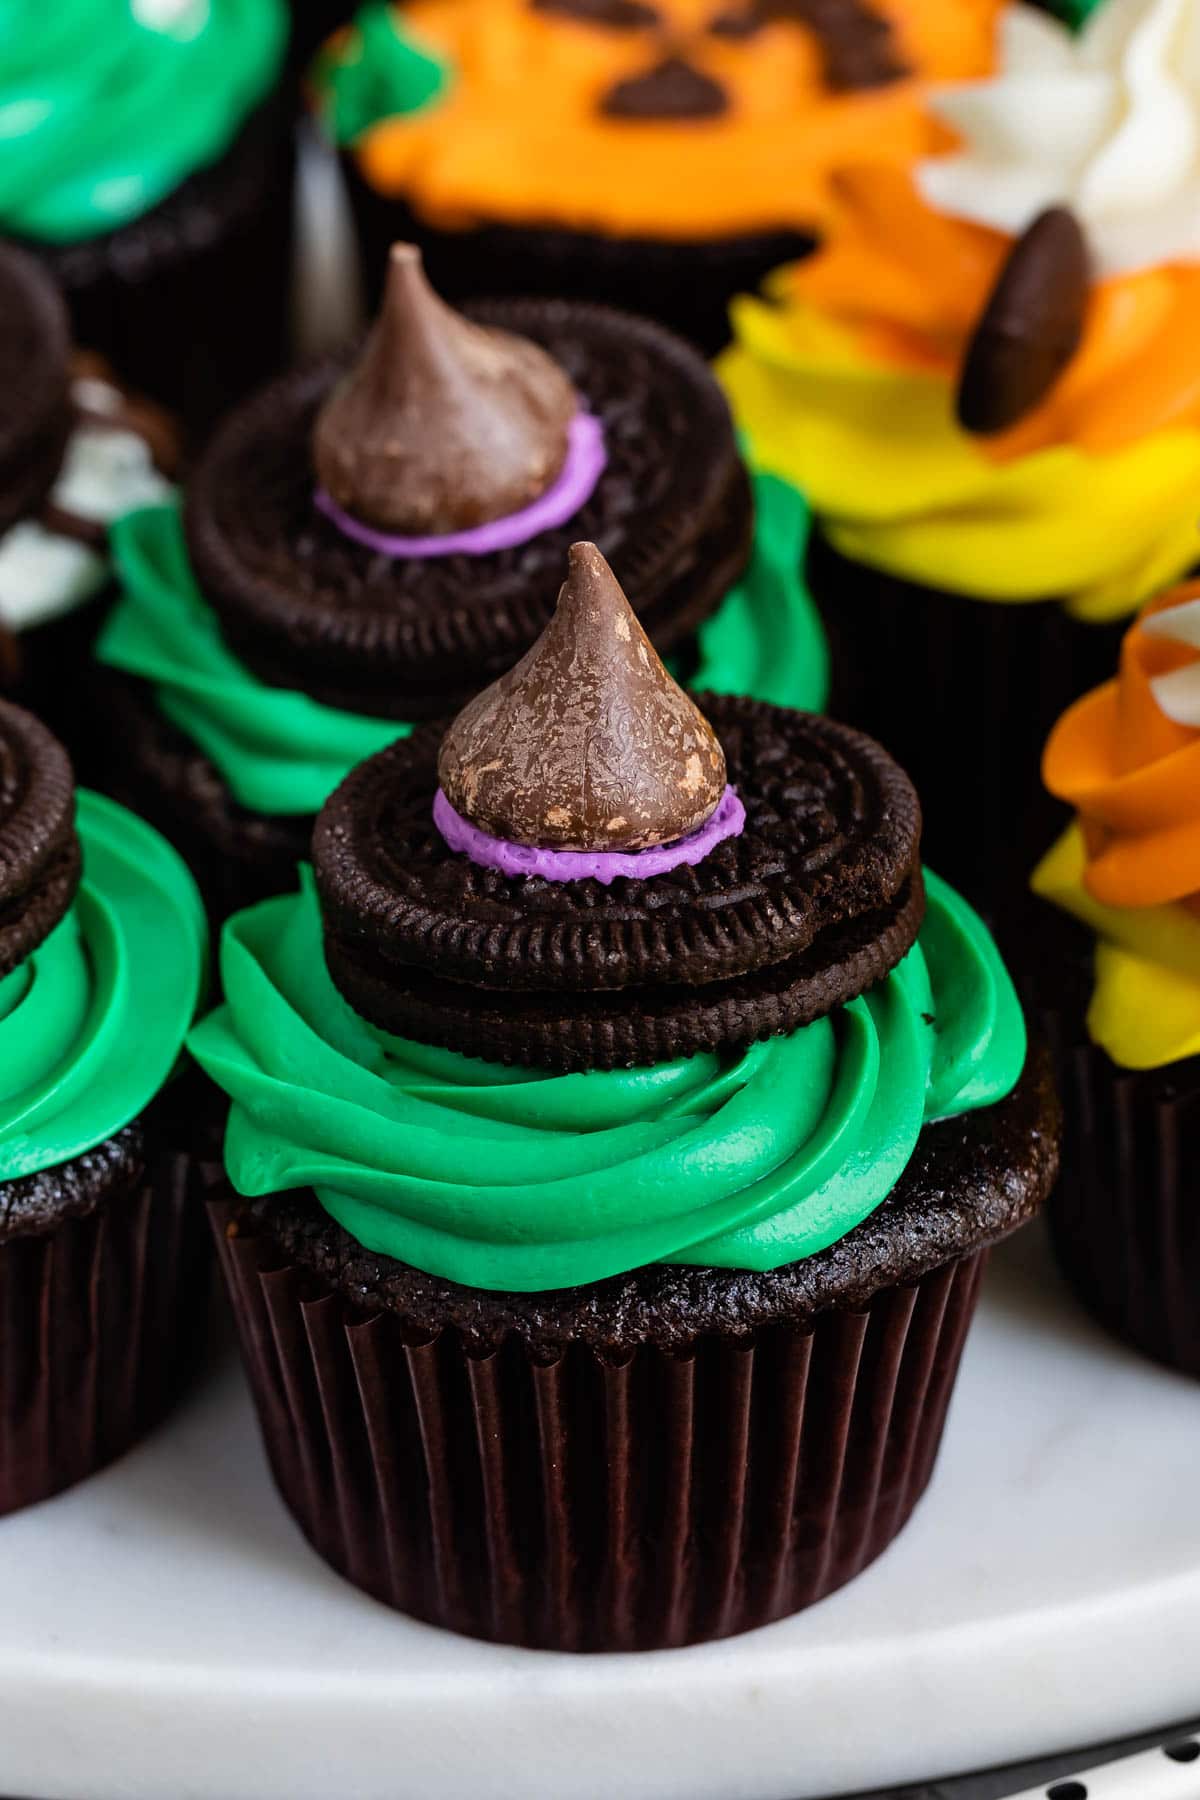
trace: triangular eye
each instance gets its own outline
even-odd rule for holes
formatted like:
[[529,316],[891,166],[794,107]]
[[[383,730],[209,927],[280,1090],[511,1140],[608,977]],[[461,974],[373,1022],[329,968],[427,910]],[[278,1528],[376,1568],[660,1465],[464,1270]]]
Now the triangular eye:
[[790,22],[809,30],[819,43],[827,83],[833,90],[852,91],[887,85],[909,73],[898,54],[889,21],[878,12],[870,0],[739,0],[732,0],[712,16],[707,27],[709,34],[734,40],[752,38],[766,23]]
[[664,22],[659,9],[641,0],[529,0],[533,11],[561,16],[615,31],[637,30],[657,27]]

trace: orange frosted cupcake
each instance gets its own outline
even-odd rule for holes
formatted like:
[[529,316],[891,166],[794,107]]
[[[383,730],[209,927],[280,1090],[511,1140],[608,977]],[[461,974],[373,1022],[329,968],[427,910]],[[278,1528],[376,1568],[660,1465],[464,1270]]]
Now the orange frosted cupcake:
[[845,171],[837,219],[820,254],[775,274],[762,298],[744,297],[735,308],[736,347],[722,359],[721,375],[759,460],[808,494],[817,523],[810,575],[844,678],[838,709],[891,746],[926,798],[931,856],[979,898],[991,901],[997,875],[1028,865],[1013,853],[1013,832],[1039,803],[1039,747],[1062,708],[1112,669],[1123,620],[1200,561],[1200,350],[1194,323],[1200,291],[1196,156],[1200,95],[1191,11],[1164,0],[1111,0],[1073,7],[1077,28],[1016,0],[1001,13],[995,76],[934,91],[928,104],[958,134],[957,146],[904,169]]
[[954,80],[987,72],[998,0],[726,0],[413,0],[407,6],[370,4],[326,53],[315,83],[326,123],[344,149],[369,274],[378,282],[387,245],[400,234],[421,242],[434,283],[453,298],[475,293],[531,292],[597,299],[652,314],[714,348],[726,337],[726,302],[774,265],[809,250],[829,214],[830,171],[853,154],[903,166],[948,140],[920,105],[917,76]]
[[1039,943],[1034,997],[1050,1016],[1060,1061],[1066,1121],[1062,1180],[1050,1212],[1061,1267],[1084,1302],[1109,1329],[1155,1358],[1200,1377],[1200,1243],[1193,1184],[1200,1161],[1200,583],[1189,583],[1153,600],[1124,638],[1118,676],[1074,704],[1061,718],[1047,743],[1043,775],[1050,790],[1074,809],[1074,821],[1034,871],[1033,889],[1065,916],[1058,920],[1045,906],[1029,941]]

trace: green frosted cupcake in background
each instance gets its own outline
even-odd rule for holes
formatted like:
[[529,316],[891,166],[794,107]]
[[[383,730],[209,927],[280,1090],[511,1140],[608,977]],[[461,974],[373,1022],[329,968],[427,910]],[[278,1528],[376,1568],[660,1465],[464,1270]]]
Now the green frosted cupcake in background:
[[282,0],[0,0],[0,111],[5,154],[0,159],[0,234],[26,246],[44,260],[68,297],[76,340],[109,357],[120,375],[203,427],[228,403],[285,361],[293,167],[292,104],[283,81],[289,19]]
[[290,886],[320,805],[351,767],[426,717],[446,716],[528,650],[552,610],[566,543],[588,528],[623,571],[648,632],[694,684],[817,709],[825,702],[825,642],[800,578],[807,514],[794,488],[746,470],[722,396],[700,356],[657,326],[603,309],[557,302],[506,302],[467,318],[445,308],[426,285],[415,257],[397,254],[386,308],[355,363],[323,362],[283,378],[231,416],[193,472],[183,505],[149,509],[123,520],[113,538],[123,594],[98,646],[115,760],[113,788],[169,833],[188,857],[215,912]]

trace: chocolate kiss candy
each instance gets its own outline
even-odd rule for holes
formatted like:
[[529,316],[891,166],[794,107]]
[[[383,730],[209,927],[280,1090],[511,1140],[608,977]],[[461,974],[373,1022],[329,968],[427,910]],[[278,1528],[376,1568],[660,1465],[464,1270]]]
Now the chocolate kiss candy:
[[440,749],[438,772],[442,791],[461,816],[489,834],[518,844],[585,851],[640,849],[681,838],[704,824],[720,802],[726,785],[725,755],[710,725],[667,672],[645,634],[604,557],[593,544],[577,542],[569,551],[569,569],[554,616],[536,644],[515,667],[467,705],[449,729]]
[[1043,211],[1013,245],[966,350],[957,396],[957,416],[964,429],[978,435],[998,433],[1020,421],[1046,397],[1078,348],[1081,340],[1090,282],[1089,256],[1082,228],[1069,209],[1058,207]]
[[523,509],[549,488],[562,468],[578,396],[561,368],[538,346],[513,334],[475,325],[448,308],[429,288],[416,247],[399,244],[392,248],[382,309],[358,360],[323,405],[313,430],[313,457],[319,483],[342,509],[368,525],[405,535],[445,534],[475,527]]

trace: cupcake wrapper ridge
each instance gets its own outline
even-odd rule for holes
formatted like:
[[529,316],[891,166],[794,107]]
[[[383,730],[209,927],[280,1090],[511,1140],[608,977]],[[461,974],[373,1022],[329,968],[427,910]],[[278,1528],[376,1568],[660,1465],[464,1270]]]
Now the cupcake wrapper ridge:
[[471,1352],[456,1331],[416,1335],[395,1314],[357,1312],[313,1273],[290,1261],[227,1192],[209,1210],[274,1477],[284,1500],[317,1553],[350,1581],[389,1605],[443,1627],[487,1640],[569,1651],[623,1651],[671,1647],[741,1632],[801,1610],[848,1581],[885,1549],[909,1517],[931,1474],[987,1251],[976,1251],[909,1284],[881,1291],[863,1310],[822,1313],[806,1330],[776,1324],[739,1339],[702,1338],[684,1355],[645,1343],[629,1356],[611,1359],[577,1343],[547,1360],[512,1338],[490,1353]]

